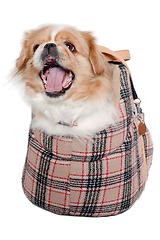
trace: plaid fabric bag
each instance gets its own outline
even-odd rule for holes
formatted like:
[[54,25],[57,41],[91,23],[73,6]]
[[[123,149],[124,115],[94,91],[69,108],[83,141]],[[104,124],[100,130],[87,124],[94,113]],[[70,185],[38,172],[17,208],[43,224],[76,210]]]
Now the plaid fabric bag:
[[120,74],[120,101],[119,106],[120,112],[120,116],[116,123],[95,134],[91,140],[84,138],[49,136],[43,132],[37,129],[30,129],[29,136],[28,150],[22,179],[22,184],[24,192],[28,199],[34,204],[48,211],[64,215],[90,216],[94,217],[115,215],[123,212],[129,209],[135,202],[143,192],[152,160],[153,150],[152,138],[148,129],[140,136],[138,129],[138,122],[135,116],[135,110],[129,70],[124,64],[119,64]]

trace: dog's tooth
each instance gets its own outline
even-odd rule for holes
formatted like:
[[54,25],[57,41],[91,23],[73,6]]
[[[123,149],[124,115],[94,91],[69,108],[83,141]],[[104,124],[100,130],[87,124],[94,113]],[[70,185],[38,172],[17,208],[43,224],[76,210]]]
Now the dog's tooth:
[[67,74],[65,79],[63,83],[63,87],[65,87],[69,84],[71,80],[69,74]]

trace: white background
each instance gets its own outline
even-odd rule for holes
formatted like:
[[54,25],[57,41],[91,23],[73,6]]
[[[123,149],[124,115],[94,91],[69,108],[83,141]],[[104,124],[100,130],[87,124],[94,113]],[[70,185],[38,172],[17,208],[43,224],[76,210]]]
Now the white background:
[[[105,1],[101,0],[93,1],[82,0],[78,1],[74,0],[56,0],[49,1],[45,0],[20,0],[1,1],[0,28],[0,105],[1,109],[0,114],[0,124],[1,128],[0,135],[0,222],[0,239],[6,240],[17,239],[39,240],[46,239],[94,239],[139,239],[160,239],[160,224],[159,220],[160,208],[160,151],[160,130],[159,117],[160,87],[159,61],[160,49],[159,45],[160,41],[160,24],[159,1],[137,0],[132,1],[126,0]],[[8,81],[7,75],[12,71],[15,59],[19,57],[21,39],[24,31],[48,23],[67,24],[75,27],[81,30],[87,30],[92,31],[97,38],[99,44],[103,45],[113,50],[129,49],[131,54],[131,59],[128,63],[131,71],[135,87],[142,102],[143,111],[145,112],[146,124],[151,131],[154,143],[154,154],[153,161],[145,191],[140,198],[130,210],[122,214],[113,217],[95,218],[60,216],[53,214],[36,207],[28,201],[23,193],[21,185],[21,176],[26,153],[28,137],[28,132],[30,120],[30,109],[21,96],[21,90],[4,84]]]

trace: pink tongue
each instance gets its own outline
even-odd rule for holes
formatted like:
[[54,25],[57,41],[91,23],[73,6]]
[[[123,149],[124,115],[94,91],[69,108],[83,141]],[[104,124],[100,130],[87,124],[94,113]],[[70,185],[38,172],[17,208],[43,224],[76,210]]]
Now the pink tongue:
[[62,86],[63,80],[65,76],[66,72],[64,71],[60,68],[59,68],[53,67],[55,68],[50,69],[47,79],[46,93],[47,92],[57,92],[62,91]]

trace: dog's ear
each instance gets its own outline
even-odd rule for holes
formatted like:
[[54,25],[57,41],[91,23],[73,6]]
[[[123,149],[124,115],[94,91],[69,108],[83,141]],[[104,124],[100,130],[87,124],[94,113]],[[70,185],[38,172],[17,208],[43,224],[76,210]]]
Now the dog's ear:
[[106,65],[104,56],[103,55],[100,51],[97,44],[96,45],[95,39],[91,34],[90,32],[82,32],[83,35],[85,39],[86,40],[89,47],[89,57],[92,67],[93,71],[95,75],[100,75],[104,73],[106,69]]
[[28,57],[28,34],[26,31],[24,34],[24,37],[22,45],[22,49],[19,57],[16,61],[16,63],[17,71],[19,72],[25,67]]

